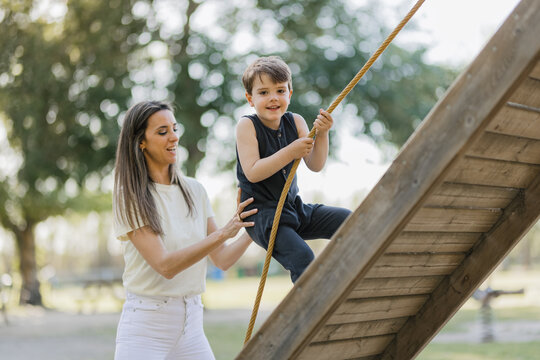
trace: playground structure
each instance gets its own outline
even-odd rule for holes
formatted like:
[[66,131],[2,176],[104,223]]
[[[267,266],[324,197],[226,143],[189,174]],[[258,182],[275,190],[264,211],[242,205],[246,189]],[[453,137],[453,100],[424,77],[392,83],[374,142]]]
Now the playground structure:
[[492,300],[500,296],[505,295],[518,295],[524,294],[524,289],[515,290],[511,291],[499,290],[494,290],[488,287],[483,290],[478,289],[473,293],[472,298],[480,302],[481,304],[480,312],[482,329],[482,336],[481,341],[485,343],[488,342],[493,342],[495,339],[493,323],[493,314],[491,304]]
[[379,182],[301,277],[287,296],[245,346],[236,359],[413,359],[421,351],[540,217],[540,1],[522,0],[474,61],[459,77],[410,138]]

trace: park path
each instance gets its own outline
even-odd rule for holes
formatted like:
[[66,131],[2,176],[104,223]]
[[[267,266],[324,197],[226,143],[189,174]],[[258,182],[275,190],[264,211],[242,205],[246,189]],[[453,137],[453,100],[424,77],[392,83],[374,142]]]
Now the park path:
[[[9,324],[6,324],[0,317],[0,360],[75,360],[93,360],[112,359],[114,354],[116,327],[121,313],[81,314],[77,314],[48,310],[38,307],[26,307],[18,309],[16,314],[8,314]],[[252,310],[246,309],[233,309],[229,310],[205,310],[205,323],[222,323],[241,322],[247,324]],[[259,315],[259,320],[263,321],[269,315],[269,311],[262,310]]]
[[[33,307],[19,309],[16,314],[10,314],[8,326],[0,320],[0,360],[28,360],[32,359],[49,360],[91,360],[112,359],[114,352],[114,342],[119,313],[85,314],[74,314]],[[495,335],[497,340],[508,342],[515,342],[540,340],[540,321],[521,321],[503,322],[495,324]],[[226,310],[205,310],[205,324],[220,323],[248,323],[251,310],[247,309],[228,309]],[[481,337],[480,325],[476,322],[469,325],[465,331],[458,333],[442,333],[435,337],[434,342],[444,343],[457,342],[462,343],[479,342]],[[269,314],[269,310],[260,312],[258,320],[263,321]]]

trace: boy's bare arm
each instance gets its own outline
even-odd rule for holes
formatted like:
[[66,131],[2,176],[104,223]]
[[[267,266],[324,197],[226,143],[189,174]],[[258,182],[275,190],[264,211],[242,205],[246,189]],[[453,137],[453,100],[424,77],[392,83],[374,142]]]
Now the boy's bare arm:
[[[313,151],[312,151],[304,157],[304,161],[309,169],[315,172],[321,171],[325,164],[327,158],[329,146],[329,139],[328,132],[332,125],[333,120],[330,114],[324,111],[321,111],[314,123],[314,127],[318,130],[314,144]],[[306,137],[309,133],[308,127],[303,117],[294,113],[294,117],[298,132],[299,137]]]
[[293,160],[306,156],[313,149],[313,140],[309,138],[301,138],[292,143],[270,156],[261,159],[258,148],[258,143],[254,126],[249,118],[243,118],[237,123],[236,134],[237,146],[240,163],[245,174],[249,181],[253,183],[261,181],[271,176],[282,169]]

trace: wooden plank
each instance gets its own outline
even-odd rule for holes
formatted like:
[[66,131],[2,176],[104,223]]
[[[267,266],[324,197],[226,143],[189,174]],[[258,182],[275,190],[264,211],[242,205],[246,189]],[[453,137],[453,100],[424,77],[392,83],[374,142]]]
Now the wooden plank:
[[526,78],[520,86],[515,91],[509,98],[509,102],[515,103],[529,107],[536,108],[540,108],[540,81],[535,79]]
[[447,254],[443,253],[421,253],[412,255],[408,254],[390,254],[382,256],[368,272],[365,278],[396,277],[427,276],[446,275],[454,271],[465,255],[461,253],[454,254],[454,253]]
[[443,280],[417,315],[410,318],[398,334],[395,340],[382,356],[382,360],[413,359],[439,331],[451,317],[467,300],[519,241],[540,218],[540,176],[530,186],[505,209],[505,213],[493,228],[479,243],[452,275]]
[[405,231],[430,232],[483,232],[488,231],[501,214],[501,211],[497,209],[472,209],[438,208],[431,208],[423,207],[417,213],[405,227]]
[[329,343],[319,343],[310,345],[299,355],[297,359],[302,360],[326,360],[330,359],[335,360],[343,360],[379,354],[393,339],[393,335],[383,335],[374,337],[337,341]]
[[433,190],[443,181],[447,171],[462,156],[468,145],[477,138],[521,81],[532,69],[532,61],[538,54],[537,35],[540,31],[540,3],[532,0],[523,0],[505,22],[475,60],[450,88],[444,98],[439,101],[396,158],[388,170],[358,208],[335,234],[332,240],[298,280],[293,288],[237,356],[238,360],[250,360],[293,359],[300,354],[334,311],[346,298],[349,293],[402,230]]
[[478,185],[484,185],[517,188],[526,188],[531,182],[540,173],[540,167],[536,165],[530,165],[493,160],[473,158],[464,158],[457,165],[445,180],[449,182],[454,182]]
[[540,164],[540,140],[537,140],[494,133],[486,132],[482,136],[465,155],[474,157],[524,163],[529,164]]
[[540,80],[540,61],[538,61],[536,65],[529,75],[529,77],[538,80]]
[[492,122],[487,126],[486,130],[493,132],[510,135],[540,140],[540,116],[540,112],[528,110],[507,105],[497,113]]
[[478,233],[453,233],[441,232],[437,233],[433,232],[402,232],[388,248],[386,254],[396,253],[431,252],[464,252],[468,251],[480,236]]
[[477,208],[502,208],[508,205],[515,196],[519,190],[511,188],[486,186],[454,183],[443,183],[436,189],[426,201],[425,207],[454,207]]
[[428,295],[414,295],[410,296],[406,296],[370,299],[358,299],[348,300],[342,303],[335,311],[328,320],[326,325],[331,325],[351,323],[379,320],[405,317],[415,314],[428,298]]
[[329,341],[342,340],[353,338],[376,336],[392,334],[396,333],[403,325],[408,318],[404,317],[402,318],[397,318],[373,321],[332,325],[324,326],[313,339],[312,343]]
[[369,279],[365,278],[361,280],[350,294],[349,293],[348,299],[355,299],[379,297],[396,296],[411,295],[428,294],[439,284],[443,277],[444,276],[419,276],[417,277],[378,278],[373,278]]

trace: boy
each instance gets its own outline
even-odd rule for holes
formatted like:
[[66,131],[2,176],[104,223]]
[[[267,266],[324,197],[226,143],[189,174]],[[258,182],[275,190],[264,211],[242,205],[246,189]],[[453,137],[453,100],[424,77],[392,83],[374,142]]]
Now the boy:
[[[292,84],[290,68],[278,57],[272,56],[257,59],[245,71],[242,78],[246,97],[250,105],[255,108],[256,114],[242,117],[238,123],[236,131],[237,151],[237,176],[242,193],[242,201],[253,196],[254,202],[246,209],[259,208],[258,212],[244,220],[255,222],[255,226],[246,229],[253,240],[267,250],[274,215],[281,192],[295,159],[303,158],[309,170],[317,172],[323,168],[328,154],[329,139],[328,134],[334,120],[328,112],[321,110],[314,123],[317,133],[316,140],[307,137],[309,130],[303,116],[287,112],[292,93]],[[291,279],[294,283],[314,258],[313,252],[304,240],[323,238],[329,239],[351,212],[346,209],[317,204],[304,204],[298,194],[296,175],[288,192],[283,209],[272,256],[290,272]]]

